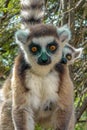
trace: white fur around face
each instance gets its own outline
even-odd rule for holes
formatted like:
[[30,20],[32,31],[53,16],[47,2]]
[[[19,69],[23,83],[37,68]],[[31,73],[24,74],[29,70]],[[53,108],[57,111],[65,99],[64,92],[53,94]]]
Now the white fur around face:
[[66,46],[63,50],[64,58],[67,54],[71,54],[71,56],[73,52],[74,54],[74,50],[72,53],[72,48],[70,49],[71,48],[66,48]]
[[[23,49],[24,52],[26,61],[31,65],[31,68],[33,72],[38,74],[39,75],[46,75],[54,68],[55,64],[59,62],[61,58],[62,54],[62,47],[61,43],[59,44],[59,41],[57,41],[59,45],[58,46],[59,46],[58,49],[57,49],[55,54],[50,54],[51,62],[49,65],[39,65],[37,62],[39,56],[35,56],[31,54],[28,48],[30,43],[26,43],[28,44],[24,46],[24,51]],[[46,37],[34,38],[32,40],[33,42],[39,45],[41,45],[43,51],[45,51],[46,51],[47,54],[48,55],[49,55],[48,52],[47,53],[46,48],[47,44],[54,41],[54,38],[56,40],[54,37],[50,36],[44,36]]]
[[38,44],[42,46],[43,47],[44,47],[48,44],[47,43],[53,42],[55,38],[51,36],[44,36],[46,37],[33,38],[32,40],[33,42]]
[[[44,53],[44,50],[47,54],[48,55],[49,55],[51,59],[51,63],[47,65],[42,65],[42,66],[37,63],[38,59],[38,58],[41,54],[39,56],[35,56],[30,53],[29,46],[31,43],[31,41],[28,41],[28,42],[24,44],[19,41],[17,41],[19,39],[15,38],[18,39],[16,40],[22,50],[24,54],[25,58],[25,59],[31,66],[31,68],[33,72],[38,74],[39,75],[46,75],[54,68],[55,64],[59,62],[61,58],[62,54],[62,47],[63,49],[62,43],[59,43],[61,42],[57,39],[54,38],[56,37],[50,36],[43,36],[45,37],[33,38],[32,41],[38,45],[40,45]],[[48,54],[47,49],[46,51],[46,47],[49,43],[55,41],[53,40],[57,41],[58,45],[58,48],[54,54]],[[22,34],[23,36],[23,31]]]
[[54,72],[50,72],[47,76],[43,77],[38,76],[30,72],[27,72],[26,75],[26,84],[27,88],[31,89],[30,90],[28,96],[28,102],[30,106],[33,106],[31,107],[35,110],[37,110],[42,106],[43,106],[44,103],[49,100],[55,102],[59,101],[58,100],[58,92],[57,94],[58,90],[59,82],[59,77],[57,72],[53,71]]

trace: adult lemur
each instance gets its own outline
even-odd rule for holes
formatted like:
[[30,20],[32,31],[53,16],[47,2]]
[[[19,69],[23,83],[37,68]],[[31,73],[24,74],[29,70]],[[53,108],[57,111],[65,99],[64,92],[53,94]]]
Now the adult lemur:
[[[62,51],[62,50],[65,45],[70,39],[71,35],[70,34],[70,30],[65,26],[59,28],[55,26],[51,25],[41,24],[41,19],[43,18],[44,0],[21,0],[22,9],[21,13],[23,22],[23,29],[18,31],[16,34],[16,41],[19,46],[21,50],[21,53],[16,57],[13,68],[11,76],[10,75],[5,84],[9,90],[9,86],[11,88],[10,92],[12,96],[8,96],[7,100],[5,99],[4,103],[3,103],[1,112],[0,121],[0,130],[34,130],[35,126],[35,124],[39,124],[44,128],[52,128],[58,130],[74,130],[74,119],[73,96],[73,84],[70,78],[67,64],[65,64],[61,63]],[[74,54],[74,47],[71,52]],[[64,52],[63,55],[65,54]]]

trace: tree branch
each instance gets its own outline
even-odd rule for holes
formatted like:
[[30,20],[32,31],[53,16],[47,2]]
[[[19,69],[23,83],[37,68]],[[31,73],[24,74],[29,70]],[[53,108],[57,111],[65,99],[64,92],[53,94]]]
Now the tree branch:
[[61,15],[65,15],[65,14],[70,12],[74,10],[78,10],[85,4],[85,0],[80,0],[76,5],[75,7],[71,8],[68,10],[62,13],[64,14]]
[[78,123],[86,123],[87,121],[87,120],[82,120],[78,121]]
[[87,97],[86,97],[83,102],[81,107],[79,108],[77,108],[76,113],[76,123],[77,123],[84,112],[87,108]]
[[84,5],[86,1],[85,0],[81,0],[76,4],[75,9],[79,10],[79,8],[80,8]]
[[11,0],[6,0],[5,3],[5,8],[7,8],[10,1]]

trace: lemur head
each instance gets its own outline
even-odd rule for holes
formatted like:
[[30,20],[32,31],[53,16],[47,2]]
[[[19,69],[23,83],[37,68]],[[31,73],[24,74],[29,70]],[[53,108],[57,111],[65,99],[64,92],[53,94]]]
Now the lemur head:
[[61,61],[61,63],[70,65],[70,64],[74,63],[74,61],[81,57],[82,52],[83,48],[79,48],[77,49],[68,44],[66,44],[63,49]]
[[62,50],[66,43],[70,40],[71,34],[69,28],[66,26],[65,26],[58,28],[54,26],[50,25],[38,24],[40,25],[35,25],[26,30],[19,30],[16,34],[16,41],[17,43],[20,47],[24,54],[26,62],[31,65],[31,70],[35,73],[42,75],[46,75],[47,73],[53,69],[54,65],[60,61],[62,54]]

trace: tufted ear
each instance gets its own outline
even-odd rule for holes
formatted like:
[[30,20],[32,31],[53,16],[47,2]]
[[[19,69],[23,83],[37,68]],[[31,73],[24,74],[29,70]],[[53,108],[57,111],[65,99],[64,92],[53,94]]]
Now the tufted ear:
[[74,56],[75,60],[81,57],[83,49],[84,48],[79,48],[74,50],[75,52]]
[[16,41],[16,42],[18,45],[25,44],[26,43],[29,36],[30,32],[27,28],[26,30],[18,30],[15,35]]
[[62,43],[66,43],[70,40],[71,36],[71,32],[68,26],[66,25],[62,26],[64,27],[57,28],[57,32],[59,37],[59,39]]

